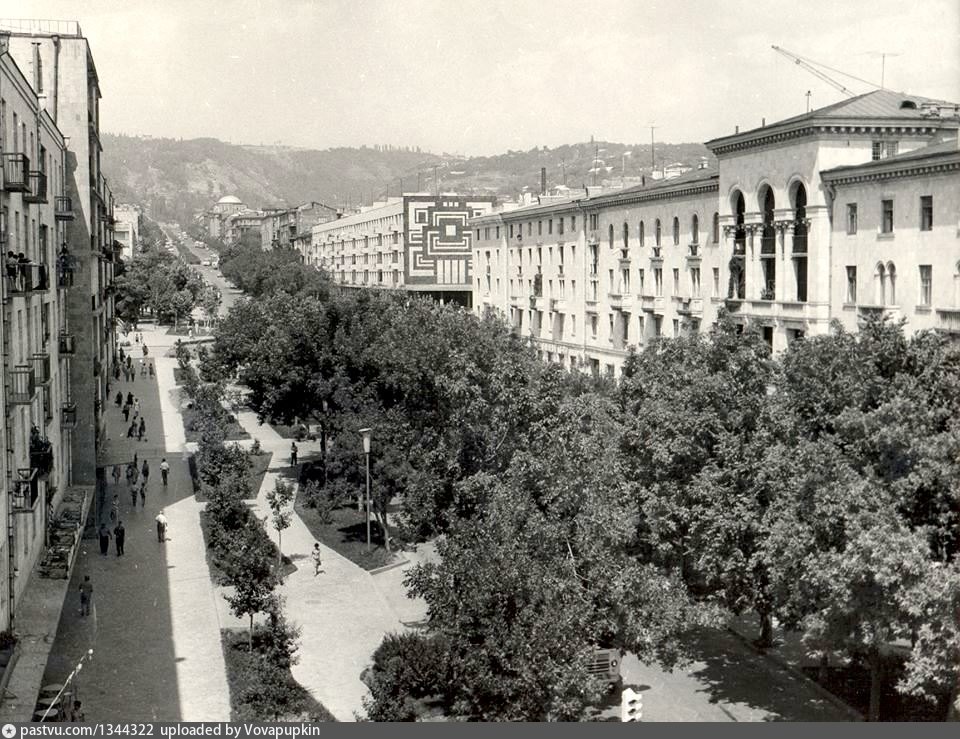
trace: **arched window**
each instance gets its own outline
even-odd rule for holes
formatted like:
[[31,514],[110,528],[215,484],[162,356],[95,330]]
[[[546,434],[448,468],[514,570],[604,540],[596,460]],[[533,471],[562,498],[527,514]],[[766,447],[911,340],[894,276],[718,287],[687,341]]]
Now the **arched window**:
[[627,249],[629,245],[629,227],[627,222],[624,222],[622,227],[623,249]]
[[639,239],[639,243],[640,247],[644,247],[645,237],[645,229],[644,222],[641,220],[639,223],[638,231]]
[[612,248],[614,244],[614,228],[612,224],[610,224],[608,229],[608,233],[609,245]]
[[763,282],[761,286],[761,299],[768,300],[776,300],[776,232],[774,224],[775,201],[772,188],[768,186],[761,190],[762,220],[761,253],[760,253]]
[[875,301],[877,305],[886,305],[886,271],[884,266],[882,263],[878,263],[875,274]]
[[674,217],[673,222],[673,241],[674,245],[679,245],[680,241],[680,225],[678,217]]
[[895,266],[892,262],[888,262],[886,270],[889,284],[888,296],[890,305],[897,305],[896,288],[896,270]]
[[656,219],[655,224],[655,243],[658,248],[661,244],[661,238],[662,232],[660,219]]
[[720,230],[719,213],[715,212],[713,215],[712,228],[712,241],[715,245],[719,243],[720,234]]
[[694,245],[699,243],[699,223],[698,214],[693,214],[691,221],[691,241]]

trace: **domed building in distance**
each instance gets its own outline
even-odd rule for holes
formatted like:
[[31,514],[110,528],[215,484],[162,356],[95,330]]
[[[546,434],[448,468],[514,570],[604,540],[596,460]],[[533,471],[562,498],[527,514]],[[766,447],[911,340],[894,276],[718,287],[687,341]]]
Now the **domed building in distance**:
[[245,210],[245,205],[239,198],[233,195],[224,195],[205,215],[207,234],[212,238],[220,238],[222,228],[223,220],[227,217],[235,213]]

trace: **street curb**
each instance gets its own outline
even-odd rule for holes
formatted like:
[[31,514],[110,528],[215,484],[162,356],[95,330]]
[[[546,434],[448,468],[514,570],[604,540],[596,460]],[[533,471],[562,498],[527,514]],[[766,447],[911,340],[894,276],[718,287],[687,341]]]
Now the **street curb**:
[[409,559],[403,559],[403,560],[370,570],[367,572],[371,575],[376,575],[393,569],[404,565],[409,563]]
[[812,679],[778,655],[758,649],[749,639],[732,627],[726,626],[727,631],[758,655],[768,660],[804,682],[823,698],[842,711],[854,722],[864,722],[865,718],[860,712]]

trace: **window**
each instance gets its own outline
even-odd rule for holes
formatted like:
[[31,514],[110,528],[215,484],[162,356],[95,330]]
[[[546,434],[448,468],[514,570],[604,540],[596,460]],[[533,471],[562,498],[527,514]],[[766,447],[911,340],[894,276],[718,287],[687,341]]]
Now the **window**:
[[712,297],[720,297],[720,268],[714,267],[712,271],[713,281],[713,292]]
[[614,228],[611,223],[608,228],[608,238],[609,246],[611,249],[614,245]]
[[894,227],[894,220],[893,199],[886,199],[881,201],[881,233],[888,234],[893,233]]
[[848,203],[846,207],[847,209],[847,234],[850,235],[856,234],[858,229],[858,208],[856,203]]
[[553,232],[553,219],[549,219],[548,222],[548,234],[552,234]]
[[660,297],[663,295],[663,284],[662,286],[663,279],[662,272],[662,268],[657,268],[654,270],[655,288],[655,296]]
[[624,250],[628,249],[629,243],[629,225],[625,222],[623,223],[622,232],[623,248]]
[[576,229],[576,216],[571,216],[571,226],[570,224],[571,231],[575,231]]
[[932,265],[919,265],[920,287],[920,297],[919,306],[930,307],[932,303]]
[[597,338],[598,324],[598,315],[593,314],[590,321],[591,331],[591,338],[595,339]]
[[719,243],[720,227],[719,217],[719,213],[715,212],[713,216],[712,229],[712,241],[715,245]]
[[846,303],[851,304],[855,304],[857,301],[857,266],[846,266]]
[[558,219],[558,233],[562,235],[564,232],[565,219],[561,217],[561,218]]
[[658,248],[661,244],[661,223],[660,219],[656,219],[655,224],[655,243]]
[[871,161],[877,161],[882,158],[883,146],[883,142],[878,141],[874,141],[872,144]]
[[645,231],[644,222],[640,220],[638,233],[639,241],[639,245],[641,248],[644,246],[645,236]]
[[887,267],[887,277],[889,284],[889,289],[888,293],[889,297],[889,305],[897,305],[896,286],[896,270],[895,266],[892,262],[888,262]]
[[496,225],[495,230],[495,237],[498,241],[500,238],[500,227]]
[[538,236],[542,235],[543,233],[543,221],[541,220],[539,221],[538,222]]
[[871,157],[872,161],[876,161],[887,158],[896,156],[898,153],[898,141],[872,141]]
[[680,270],[677,268],[672,269],[673,277],[673,295],[680,295],[680,279],[679,274]]
[[642,295],[644,292],[644,270],[639,268],[638,273],[638,279],[639,293]]
[[673,337],[677,339],[680,335],[680,324],[679,319],[673,319],[672,323],[673,325]]
[[527,223],[528,227],[528,236],[532,235],[532,221],[531,221]]
[[673,222],[673,245],[679,245],[680,241],[680,225],[678,217],[674,217]]
[[691,297],[700,297],[701,286],[700,273],[700,268],[691,268],[690,272],[691,280]]
[[920,201],[920,231],[931,231],[933,226],[933,203],[932,196],[921,196]]
[[694,214],[691,220],[691,241],[694,245],[699,243],[699,223],[698,216]]
[[598,230],[598,214],[590,214],[590,230]]
[[512,239],[514,236],[514,224],[510,224],[509,227],[509,237]]

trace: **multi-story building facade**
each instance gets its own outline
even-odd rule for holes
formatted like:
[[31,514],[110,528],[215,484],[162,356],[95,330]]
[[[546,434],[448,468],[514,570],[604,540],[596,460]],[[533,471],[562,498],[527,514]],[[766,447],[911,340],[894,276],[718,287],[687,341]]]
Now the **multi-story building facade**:
[[224,216],[221,223],[221,231],[220,238],[225,244],[230,245],[238,243],[245,234],[254,233],[262,243],[263,225],[267,216],[266,212],[244,209]]
[[0,54],[0,159],[3,165],[0,192],[0,243],[5,256],[2,291],[3,392],[0,399],[4,491],[0,503],[6,528],[0,565],[0,626],[9,628],[32,571],[44,547],[49,513],[57,506],[72,478],[72,450],[68,441],[75,418],[68,364],[73,345],[61,332],[68,326],[66,305],[71,275],[61,257],[67,223],[73,216],[70,198],[66,195],[64,137],[40,101],[30,82],[9,54]]
[[334,220],[342,214],[340,210],[316,202],[309,202],[290,208],[266,210],[262,226],[262,243],[264,249],[293,247],[298,238],[305,234],[309,236],[313,226]]
[[68,364],[73,401],[76,405],[76,427],[70,436],[73,484],[94,485],[105,431],[102,412],[109,375],[115,359],[116,346],[113,298],[114,261],[120,256],[113,236],[113,197],[101,168],[99,81],[90,46],[75,21],[0,20],[0,45],[7,49],[36,91],[42,105],[69,142],[65,170],[65,196],[70,198],[75,219],[66,222],[66,237],[60,250],[72,266],[72,286],[66,292],[66,329],[74,339],[74,352]]
[[469,219],[484,215],[493,209],[495,198],[491,196],[405,194],[348,216],[314,226],[309,247],[305,247],[301,255],[305,263],[314,265],[329,272],[335,283],[345,288],[387,288],[419,292],[442,301],[451,301],[468,307],[472,305],[471,266],[473,255],[473,231],[466,225]]
[[116,204],[114,208],[115,223],[114,228],[114,237],[120,245],[122,260],[131,261],[139,248],[139,237],[141,217],[141,211],[138,205],[124,204]]
[[225,218],[230,215],[247,209],[241,200],[235,196],[231,195],[225,195],[208,211],[203,215],[208,237],[218,239],[223,238],[223,223]]
[[[756,325],[776,352],[802,336],[826,333],[833,318],[854,326],[859,315],[880,310],[908,318],[908,328],[956,329],[952,276],[957,272],[960,172],[956,166],[957,107],[884,89],[790,119],[706,143],[718,158],[718,170],[702,169],[608,194],[493,214],[473,220],[475,311],[499,310],[519,332],[533,337],[545,359],[615,375],[631,345],[639,347],[651,338],[676,335],[713,324],[722,306],[740,323]],[[870,208],[871,231],[846,233],[848,214],[837,211],[852,204],[855,221],[859,202]],[[911,287],[893,294],[893,283],[908,268]],[[869,301],[862,298],[867,280],[872,285]]]

